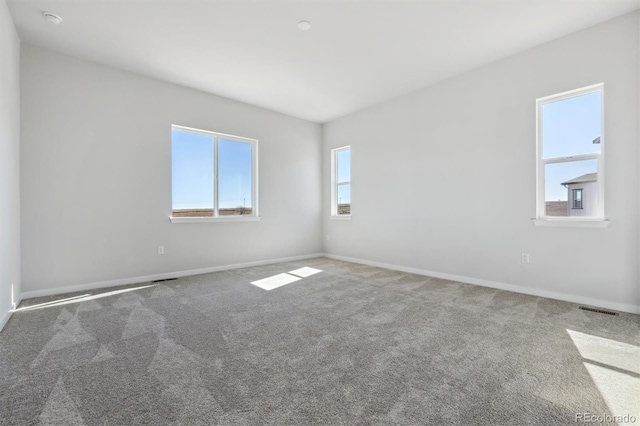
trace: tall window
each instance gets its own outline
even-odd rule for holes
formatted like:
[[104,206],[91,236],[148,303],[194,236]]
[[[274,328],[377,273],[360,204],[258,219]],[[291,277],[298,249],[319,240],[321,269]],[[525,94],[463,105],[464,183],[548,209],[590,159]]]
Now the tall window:
[[339,148],[331,150],[332,164],[332,216],[337,217],[349,217],[351,214],[351,159],[350,146]]
[[257,179],[256,172],[257,140],[249,139],[173,125],[172,130],[172,218],[211,218],[241,216],[248,217],[257,216]]
[[577,216],[604,220],[604,152],[603,115],[603,83],[592,86],[543,98],[537,100],[537,217],[543,219],[571,220],[573,216]]

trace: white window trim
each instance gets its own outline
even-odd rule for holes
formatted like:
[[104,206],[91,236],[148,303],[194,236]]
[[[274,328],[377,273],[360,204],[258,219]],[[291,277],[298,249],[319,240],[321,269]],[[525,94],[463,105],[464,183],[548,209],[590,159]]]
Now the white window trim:
[[[172,125],[171,128],[183,131],[201,134],[206,134],[212,136],[214,141],[214,158],[213,162],[214,174],[214,217],[179,217],[169,216],[171,223],[187,223],[210,222],[235,222],[260,221],[258,206],[258,140],[244,137],[227,134],[194,128],[177,125]],[[252,215],[228,216],[219,216],[218,195],[218,138],[222,138],[226,140],[250,144],[252,148]]]
[[[537,99],[536,104],[536,160],[537,164],[536,177],[536,218],[532,219],[535,226],[571,227],[607,227],[610,223],[605,217],[605,196],[604,192],[605,184],[605,175],[604,171],[605,153],[604,96],[604,82],[589,86]],[[585,154],[570,156],[543,159],[543,143],[542,138],[543,132],[542,107],[547,104],[568,99],[575,97],[597,92],[601,93],[601,120],[600,153]],[[598,198],[597,215],[593,217],[560,217],[546,216],[545,191],[545,165],[566,162],[571,162],[598,159],[598,175],[597,188]]]
[[535,226],[546,227],[570,227],[593,228],[606,228],[610,225],[610,221],[606,219],[596,219],[582,218],[578,217],[577,219],[557,218],[552,220],[544,219],[531,219]]
[[344,182],[338,182],[337,157],[339,152],[351,150],[351,145],[341,147],[332,149],[331,152],[331,211],[330,218],[337,220],[351,220],[352,210],[350,210],[350,214],[346,215],[347,214],[338,215],[338,201],[337,199],[338,187],[342,185],[351,185],[352,180]]
[[240,216],[230,216],[208,217],[177,217],[169,216],[171,223],[190,223],[213,222],[247,222],[260,221],[261,217],[254,216],[248,215],[242,215]]

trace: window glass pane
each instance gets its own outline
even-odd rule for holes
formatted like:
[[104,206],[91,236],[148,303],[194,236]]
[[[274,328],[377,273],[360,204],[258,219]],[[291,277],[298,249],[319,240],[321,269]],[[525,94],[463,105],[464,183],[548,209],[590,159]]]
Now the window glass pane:
[[573,195],[573,208],[576,209],[581,209],[582,207],[582,189],[574,189],[573,191],[572,189]]
[[337,202],[337,211],[338,215],[346,214],[350,214],[350,202],[351,204],[350,195],[350,190],[351,184],[345,184],[343,185],[338,185],[337,194],[338,199]]
[[[597,216],[597,180],[598,160],[587,160],[570,162],[549,164],[545,165],[545,204],[547,216]],[[573,205],[569,208],[568,200],[580,196],[581,212],[572,212]],[[572,191],[575,189],[582,189],[582,191]]]
[[572,190],[573,194],[573,208],[577,208],[580,207],[579,205],[581,197],[580,194],[580,190],[574,190],[576,189]]
[[172,129],[172,215],[176,217],[196,217],[213,215],[213,192],[213,137],[191,132],[176,129]]
[[338,183],[341,182],[350,182],[350,148],[349,150],[339,151],[337,153],[337,179]]
[[542,106],[542,116],[543,158],[550,158],[601,152],[600,138],[601,134],[601,91],[546,104]]
[[219,183],[218,190],[219,216],[234,215],[253,215],[252,202],[252,144],[218,138],[218,173]]

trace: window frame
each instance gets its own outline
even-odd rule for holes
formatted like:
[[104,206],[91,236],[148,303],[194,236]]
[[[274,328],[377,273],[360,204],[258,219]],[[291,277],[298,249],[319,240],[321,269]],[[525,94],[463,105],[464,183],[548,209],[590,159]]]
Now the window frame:
[[[174,223],[215,222],[260,221],[258,205],[258,140],[250,138],[211,131],[173,124],[170,131],[177,130],[203,135],[211,136],[213,140],[213,198],[214,202],[213,211],[213,216],[187,217],[173,217],[173,196],[172,194],[170,221]],[[218,172],[219,172],[218,139],[222,139],[234,142],[250,144],[251,148],[251,176],[252,192],[251,196],[252,204],[252,214],[219,216],[219,189],[218,185],[219,181]],[[171,187],[173,195],[173,180],[171,180]],[[171,163],[173,170],[173,157]]]
[[338,214],[338,188],[341,186],[348,185],[351,187],[352,183],[351,170],[351,156],[350,159],[350,166],[349,164],[350,177],[349,181],[342,182],[338,181],[338,155],[340,152],[349,151],[351,155],[351,146],[349,145],[331,149],[331,213],[330,217],[333,219],[337,219],[350,220],[352,215],[352,203],[350,202],[350,214]]
[[[583,209],[583,188],[574,188],[576,189],[572,189],[572,209],[576,210],[577,209]],[[576,198],[576,194],[580,193],[580,198],[578,201]],[[579,203],[579,207],[577,207],[577,203]]]
[[[605,97],[604,82],[536,99],[536,213],[534,224],[538,226],[593,226],[604,227],[608,226],[608,221],[605,217],[605,121],[604,99]],[[543,158],[543,105],[589,94],[600,93],[600,115],[601,123],[600,146],[600,153],[582,154],[547,158]],[[598,165],[597,194],[598,198],[595,216],[575,216],[559,217],[546,215],[545,190],[545,165],[581,161],[585,160],[597,160]]]

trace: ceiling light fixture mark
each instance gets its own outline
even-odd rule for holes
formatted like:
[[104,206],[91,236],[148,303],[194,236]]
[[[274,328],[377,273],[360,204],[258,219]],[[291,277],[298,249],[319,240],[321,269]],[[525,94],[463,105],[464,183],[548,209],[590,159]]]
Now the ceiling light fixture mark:
[[54,25],[60,25],[63,21],[61,17],[52,13],[48,12],[43,12],[43,15],[47,22],[48,22]]
[[311,24],[309,21],[303,20],[298,22],[298,28],[301,30],[306,31],[311,29]]

